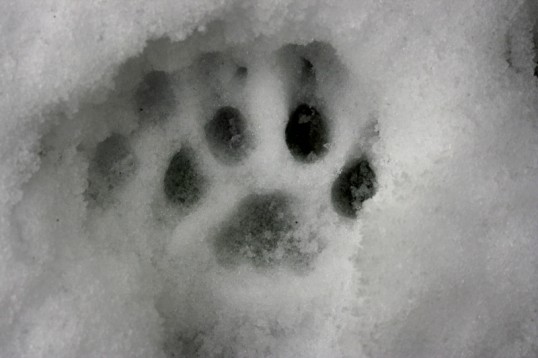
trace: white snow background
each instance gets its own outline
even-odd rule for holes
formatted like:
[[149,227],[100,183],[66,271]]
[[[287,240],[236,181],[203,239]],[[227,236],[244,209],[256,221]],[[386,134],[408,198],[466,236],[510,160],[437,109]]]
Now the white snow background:
[[[2,0],[0,12],[0,357],[19,357],[424,357],[529,358],[538,356],[538,83],[534,73],[537,2],[516,0],[344,0],[340,1],[160,0],[150,1]],[[246,264],[232,269],[219,265],[207,238],[216,232],[242,196],[261,189],[286,190],[295,196],[294,207],[303,216],[304,230],[320,238],[324,248],[308,270],[301,272],[282,266],[261,271]],[[289,158],[278,129],[292,95],[285,73],[293,66],[285,53],[304,50],[317,68],[318,94],[325,98],[334,136],[328,156],[312,166],[300,165]],[[223,97],[244,106],[253,125],[256,149],[246,166],[228,167],[214,161],[196,129],[212,99],[205,98],[205,89],[217,82],[228,91]],[[192,212],[175,212],[162,204],[161,181],[168,157],[189,140],[213,189]],[[89,204],[86,194],[95,146],[115,132],[128,138],[137,163],[131,178],[101,206]],[[348,158],[359,152],[367,152],[379,182],[375,196],[365,202],[356,220],[343,219],[331,210],[329,186]],[[171,73],[177,110],[166,125],[140,125],[131,97],[142,77],[149,69]],[[227,62],[248,66],[247,90],[227,86]],[[220,53],[223,60],[214,68],[199,59],[206,53]]]

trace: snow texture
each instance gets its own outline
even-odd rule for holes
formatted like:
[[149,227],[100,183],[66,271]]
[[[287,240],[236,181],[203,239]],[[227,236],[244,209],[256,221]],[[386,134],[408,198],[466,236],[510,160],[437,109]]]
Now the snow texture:
[[106,1],[6,0],[0,4],[0,357],[183,357],[534,358],[538,356],[538,82],[537,78],[538,4],[530,0],[343,0],[338,2],[281,0]]

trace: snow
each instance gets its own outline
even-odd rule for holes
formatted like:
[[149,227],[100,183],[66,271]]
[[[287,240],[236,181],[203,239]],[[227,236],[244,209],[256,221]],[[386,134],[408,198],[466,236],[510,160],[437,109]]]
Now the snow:
[[[191,1],[20,1],[0,3],[0,290],[0,357],[485,357],[536,357],[538,353],[538,261],[538,191],[537,80],[535,76],[536,4],[530,0],[378,1]],[[297,160],[284,135],[290,114],[304,103],[315,106],[325,149]],[[366,160],[376,176],[367,183],[356,171],[353,183],[372,192],[371,198],[346,206],[358,210],[343,215],[330,191],[340,175],[358,160]],[[223,106],[243,122],[223,133],[207,133],[207,124]],[[230,133],[248,138],[246,147],[231,161],[225,147]],[[189,153],[175,169],[168,166],[177,153]],[[167,173],[174,174],[163,189]]]

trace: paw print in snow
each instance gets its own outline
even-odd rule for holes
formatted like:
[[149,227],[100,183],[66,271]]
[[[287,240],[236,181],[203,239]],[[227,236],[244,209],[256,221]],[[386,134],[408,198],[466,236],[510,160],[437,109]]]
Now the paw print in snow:
[[[268,134],[263,132],[257,133],[253,123],[244,111],[248,104],[233,97],[248,79],[249,69],[223,54],[212,54],[202,56],[196,69],[187,71],[194,77],[194,94],[203,99],[194,104],[203,108],[196,113],[202,114],[205,120],[198,120],[190,127],[173,127],[182,103],[177,104],[176,92],[186,91],[173,83],[174,75],[154,70],[147,72],[135,88],[132,103],[141,123],[147,123],[151,126],[167,126],[170,132],[181,129],[195,132],[190,138],[181,134],[174,149],[174,137],[165,140],[170,141],[169,153],[161,156],[166,168],[161,174],[159,189],[167,206],[185,213],[195,212],[200,205],[211,205],[206,201],[212,189],[212,176],[204,168],[224,166],[218,173],[228,173],[232,170],[253,166],[252,162],[261,158],[254,155],[258,149],[256,140]],[[303,227],[297,193],[289,194],[284,183],[280,188],[277,184],[270,188],[257,187],[244,190],[241,198],[231,206],[210,241],[217,261],[223,267],[232,268],[245,263],[261,268],[283,265],[299,270],[310,266],[325,245],[313,233]],[[325,102],[317,90],[315,58],[306,59],[303,54],[309,55],[308,47],[301,52],[294,47],[286,52],[287,69],[292,68],[288,87],[291,91],[287,117],[280,127],[270,127],[278,131],[274,136],[283,138],[279,143],[285,144],[286,155],[283,159],[298,166],[297,170],[321,163],[330,150],[332,141],[337,140],[331,131],[331,121],[324,113]],[[131,153],[129,141],[124,136],[113,134],[97,146],[90,170],[89,186],[86,196],[90,202],[102,203],[137,170],[135,154]],[[334,211],[343,217],[355,218],[364,201],[372,197],[376,189],[376,178],[367,158],[351,158],[336,175],[329,193]],[[212,158],[214,162],[202,165],[201,161]],[[197,155],[197,149],[203,151],[206,155]],[[230,183],[236,186],[243,183]]]
[[[244,51],[212,52],[193,57],[189,64],[176,69],[155,68],[143,58],[125,65],[125,74],[118,77],[118,94],[99,111],[92,109],[92,115],[104,113],[109,116],[112,108],[119,108],[114,122],[104,116],[103,123],[109,134],[89,138],[84,146],[88,160],[88,185],[85,195],[91,215],[87,230],[97,233],[94,240],[104,247],[122,252],[129,250],[144,258],[162,275],[164,288],[156,307],[164,319],[167,333],[166,350],[171,357],[179,355],[204,356],[203,337],[198,331],[210,332],[203,318],[196,324],[183,325],[185,312],[177,311],[178,295],[189,301],[189,293],[209,287],[209,291],[198,295],[206,297],[230,291],[217,285],[222,280],[233,287],[245,271],[256,275],[250,282],[282,272],[302,281],[314,276],[324,253],[342,248],[331,245],[330,225],[351,226],[366,201],[374,196],[377,186],[375,171],[370,161],[369,144],[359,146],[357,142],[368,142],[376,131],[342,125],[333,91],[342,81],[330,69],[338,63],[329,45],[314,43],[307,46],[289,45],[263,56],[246,56]],[[209,303],[192,302],[191,314],[206,317]],[[233,303],[238,297],[222,300]]]

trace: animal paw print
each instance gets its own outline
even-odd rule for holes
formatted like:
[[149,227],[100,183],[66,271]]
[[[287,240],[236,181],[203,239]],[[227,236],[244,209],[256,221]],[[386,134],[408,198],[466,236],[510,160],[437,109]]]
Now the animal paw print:
[[[230,205],[226,214],[222,215],[218,228],[208,240],[217,261],[221,266],[232,269],[242,264],[249,264],[259,268],[282,266],[300,270],[310,267],[326,243],[305,226],[300,189],[289,192],[287,183],[278,184],[278,178],[292,165],[298,172],[313,166],[323,166],[334,142],[339,140],[332,131],[333,120],[326,115],[326,102],[318,89],[316,62],[322,62],[324,45],[316,43],[308,46],[287,46],[276,52],[274,70],[282,72],[287,102],[284,106],[284,118],[275,125],[266,125],[273,119],[254,115],[246,88],[251,75],[255,76],[248,64],[230,54],[212,53],[202,55],[194,65],[178,73],[152,70],[142,75],[132,97],[133,109],[137,112],[140,131],[149,131],[153,137],[161,134],[163,144],[154,176],[156,196],[153,213],[159,222],[173,222],[176,226],[181,226],[181,218],[211,205],[212,191],[223,191],[237,194],[238,199]],[[89,170],[89,186],[85,197],[96,205],[105,205],[116,189],[121,187],[141,165],[127,138],[119,134],[113,134],[97,145]],[[334,175],[332,187],[327,190],[333,209],[344,218],[356,218],[363,202],[375,195],[376,177],[365,155],[347,160],[347,164]],[[270,165],[274,168],[275,180],[267,180],[269,187],[249,182],[247,178],[259,175],[256,171],[267,150],[280,153]],[[132,141],[141,141],[144,134],[132,134]],[[264,135],[273,138],[273,142],[264,142]],[[311,181],[317,180],[315,171],[311,171]],[[184,110],[187,114],[177,115]]]

